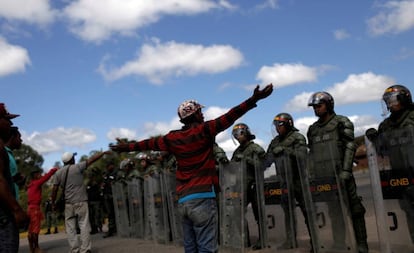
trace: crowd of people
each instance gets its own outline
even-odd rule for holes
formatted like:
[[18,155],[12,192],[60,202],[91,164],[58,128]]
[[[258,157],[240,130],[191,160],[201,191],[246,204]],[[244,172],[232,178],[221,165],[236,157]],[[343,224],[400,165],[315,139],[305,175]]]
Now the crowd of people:
[[[75,162],[75,153],[65,152],[62,156],[63,167],[52,169],[42,177],[42,170],[32,170],[27,188],[28,196],[28,210],[23,210],[18,201],[18,189],[24,176],[19,174],[11,150],[18,148],[21,143],[20,135],[12,120],[19,115],[9,113],[4,104],[0,104],[0,238],[4,252],[17,252],[19,245],[18,229],[29,229],[28,239],[31,252],[39,252],[38,237],[43,216],[41,209],[41,187],[50,177],[53,190],[45,205],[47,233],[58,232],[56,206],[59,188],[65,196],[64,223],[71,252],[91,252],[92,244],[90,235],[102,232],[103,219],[108,219],[108,228],[103,238],[127,232],[126,236],[140,237],[161,242],[180,240],[186,253],[197,252],[218,252],[221,243],[220,230],[223,219],[220,215],[225,205],[219,170],[227,168],[223,164],[242,164],[244,172],[239,175],[242,180],[241,211],[245,213],[250,203],[259,233],[258,242],[251,244],[248,224],[236,232],[245,236],[245,243],[240,247],[251,247],[255,250],[266,247],[267,233],[260,227],[264,225],[263,177],[265,169],[274,165],[278,183],[283,191],[280,203],[284,216],[285,241],[279,246],[280,250],[298,248],[297,235],[296,205],[301,210],[310,240],[310,252],[321,252],[321,249],[346,250],[353,247],[359,253],[369,252],[366,224],[364,216],[366,211],[361,198],[358,194],[353,171],[356,148],[353,124],[348,117],[336,114],[334,99],[327,91],[315,92],[309,99],[308,106],[312,108],[318,120],[308,127],[306,137],[295,127],[293,118],[288,112],[278,112],[273,120],[275,135],[266,149],[254,142],[255,136],[246,123],[234,123],[246,113],[257,106],[257,102],[272,95],[273,85],[269,84],[262,89],[257,86],[252,96],[216,119],[205,121],[202,111],[203,106],[195,100],[188,100],[179,105],[178,114],[183,127],[163,135],[139,141],[121,141],[110,145],[110,151],[100,152],[83,161]],[[395,132],[402,129],[414,129],[414,108],[410,91],[403,85],[392,85],[384,91],[383,100],[390,114],[380,125],[378,130],[368,129],[366,135],[376,148],[379,155],[391,157],[391,167],[402,171],[408,167],[414,169],[414,164],[400,145],[397,152],[385,138],[395,137]],[[414,238],[413,187],[409,186],[398,197],[401,208],[405,213],[411,238]],[[216,135],[232,126],[232,135],[238,144],[230,159],[215,141]],[[330,224],[331,239],[329,247],[317,224],[317,211],[325,211]],[[102,170],[91,165],[111,152],[129,152],[120,163],[109,161]],[[318,185],[336,185],[335,194],[327,195],[316,194],[312,187]]]

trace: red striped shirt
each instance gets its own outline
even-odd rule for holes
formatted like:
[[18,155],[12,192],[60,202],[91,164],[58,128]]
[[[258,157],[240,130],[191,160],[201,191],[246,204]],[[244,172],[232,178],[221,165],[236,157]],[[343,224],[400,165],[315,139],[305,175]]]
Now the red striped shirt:
[[156,137],[136,142],[130,145],[130,150],[152,150],[167,151],[175,156],[177,162],[176,181],[176,192],[179,198],[196,193],[211,192],[213,186],[218,187],[218,178],[215,167],[215,160],[213,154],[213,146],[215,142],[215,136],[219,133],[230,127],[234,122],[248,111],[256,106],[255,102],[251,99],[249,99],[234,107],[224,114],[216,119],[204,122],[194,126],[184,126],[179,130],[174,130],[163,136]]

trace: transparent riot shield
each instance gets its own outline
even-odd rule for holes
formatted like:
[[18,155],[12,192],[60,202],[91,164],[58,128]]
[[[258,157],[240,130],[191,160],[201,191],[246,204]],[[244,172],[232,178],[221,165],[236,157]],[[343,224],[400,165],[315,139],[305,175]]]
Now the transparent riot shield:
[[314,252],[327,252],[331,253],[342,252],[357,252],[356,243],[350,211],[348,197],[344,182],[339,178],[339,174],[342,163],[335,144],[329,142],[316,145],[324,145],[324,149],[319,149],[327,152],[317,152],[308,154],[303,160],[303,156],[299,156],[298,163],[301,174],[301,182],[305,199],[304,201],[307,212],[309,226]]
[[298,166],[296,166],[296,159],[285,152],[274,158],[274,165],[267,170],[273,169],[273,178],[269,178],[266,189],[266,195],[268,195],[267,212],[268,218],[270,222],[268,227],[269,241],[270,245],[280,250],[284,250],[298,248],[305,248],[309,249],[310,245],[310,237],[306,223],[307,216],[302,191],[300,176],[298,172]]
[[183,235],[181,217],[178,212],[178,199],[176,193],[175,187],[176,185],[176,181],[175,170],[169,169],[164,169],[162,172],[162,176],[163,180],[164,190],[166,193],[166,199],[168,212],[168,216],[172,239],[175,245],[183,245]]
[[144,228],[143,205],[143,180],[135,178],[127,183],[127,187],[128,191],[129,213],[129,218],[131,230],[131,237],[139,238],[143,238],[144,232]]
[[265,206],[264,183],[264,166],[260,159],[256,156],[254,157],[255,165],[255,179],[257,210],[257,220],[259,240],[256,244],[256,248],[264,249],[268,246],[267,229],[266,211]]
[[127,193],[124,189],[124,183],[119,181],[113,184],[112,185],[112,189],[114,205],[114,210],[117,229],[117,234],[122,237],[129,237],[130,235],[130,227],[128,215]]
[[145,207],[144,213],[146,221],[146,226],[147,232],[145,232],[145,238],[154,240],[155,242],[160,243],[166,244],[169,240],[169,230],[168,219],[165,218],[168,217],[166,199],[162,192],[161,181],[161,177],[159,171],[153,171],[144,177],[144,201],[146,202]]
[[235,162],[231,162],[226,164],[220,164],[219,171],[219,177],[221,190],[219,198],[220,242],[220,252],[245,252],[245,248],[247,245],[246,230],[247,232],[247,224],[245,218],[245,198],[244,194],[245,170],[243,163]]
[[414,127],[408,127],[404,129],[393,129],[392,131],[381,134],[373,143],[366,138],[365,141],[367,149],[367,154],[371,178],[371,182],[374,198],[374,205],[376,213],[379,240],[381,252],[388,253],[394,252],[403,253],[414,252]]

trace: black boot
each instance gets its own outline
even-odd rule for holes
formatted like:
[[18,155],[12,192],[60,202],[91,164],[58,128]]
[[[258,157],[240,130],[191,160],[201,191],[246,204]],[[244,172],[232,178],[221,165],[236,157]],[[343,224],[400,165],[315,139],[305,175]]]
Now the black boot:
[[58,229],[59,228],[55,227],[54,232],[54,234],[57,234],[58,233]]
[[44,234],[46,235],[51,234],[50,228],[48,228],[46,233]]

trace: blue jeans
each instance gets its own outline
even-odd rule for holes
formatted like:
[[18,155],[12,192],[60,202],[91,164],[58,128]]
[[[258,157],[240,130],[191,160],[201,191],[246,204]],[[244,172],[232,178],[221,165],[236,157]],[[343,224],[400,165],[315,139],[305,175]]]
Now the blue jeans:
[[185,253],[213,253],[218,252],[218,217],[216,198],[209,198],[207,199],[193,199],[179,204],[179,211],[182,217],[182,223],[184,238],[184,245]]

